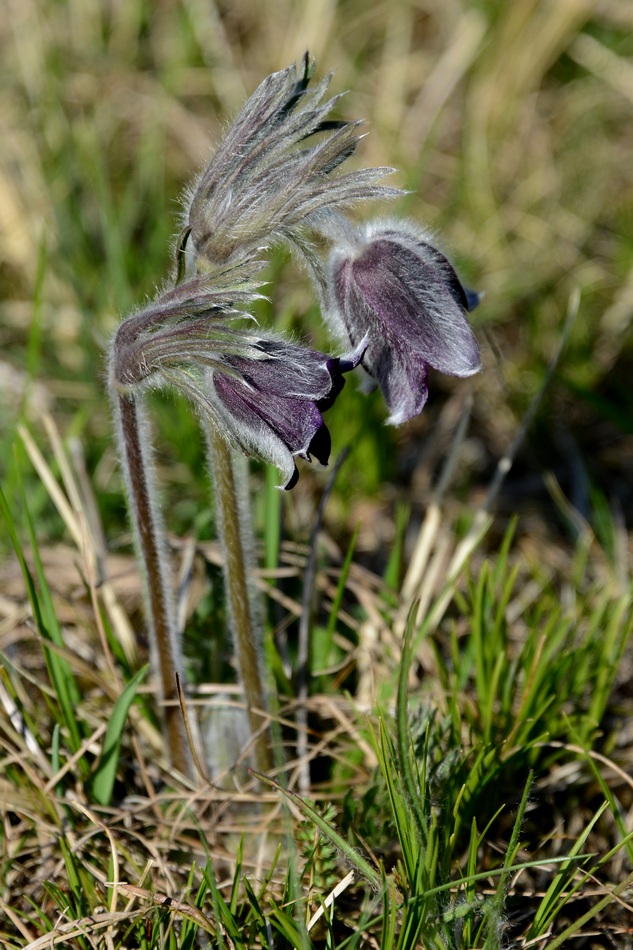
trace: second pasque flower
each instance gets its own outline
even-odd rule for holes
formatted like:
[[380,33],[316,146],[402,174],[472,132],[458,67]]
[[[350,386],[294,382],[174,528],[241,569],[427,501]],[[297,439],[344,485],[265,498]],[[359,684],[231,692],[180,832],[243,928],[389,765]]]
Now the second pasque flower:
[[376,379],[390,412],[388,422],[395,425],[405,422],[421,411],[428,397],[428,367],[453,376],[468,377],[480,369],[479,347],[465,315],[478,304],[479,295],[464,289],[448,259],[431,244],[426,233],[402,222],[387,222],[345,227],[330,258],[328,316],[330,323],[355,346],[364,345],[362,365]]

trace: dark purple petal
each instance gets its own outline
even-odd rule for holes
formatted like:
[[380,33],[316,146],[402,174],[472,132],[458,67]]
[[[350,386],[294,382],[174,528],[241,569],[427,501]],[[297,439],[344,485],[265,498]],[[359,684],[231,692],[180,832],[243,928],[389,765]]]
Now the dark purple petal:
[[355,368],[361,361],[365,351],[365,345],[358,347],[355,352],[346,357],[332,358],[327,361],[327,366],[331,376],[331,387],[329,392],[323,397],[318,400],[317,405],[320,411],[324,412],[332,406],[345,385],[345,379],[343,374],[348,372]]
[[422,259],[408,248],[391,241],[375,241],[363,255],[351,264],[350,280],[358,291],[357,298],[363,299],[365,316],[372,315],[382,331],[390,330],[389,337],[395,334],[434,368],[450,375],[469,375],[479,368],[479,349],[473,333],[464,316],[466,298],[448,262],[439,255],[445,266],[437,258],[431,261]]
[[307,457],[312,439],[324,423],[320,412],[315,403],[306,399],[281,397],[248,385],[240,380],[217,372],[214,376],[215,389],[221,400],[233,416],[255,432],[269,430],[280,439],[293,455],[300,454]]
[[256,340],[252,350],[262,352],[262,359],[237,356],[227,356],[224,361],[238,371],[246,381],[268,393],[283,397],[301,396],[305,398],[317,400],[328,395],[332,387],[332,373],[329,366],[330,358],[325,354],[283,341],[282,340]]
[[396,340],[391,347],[383,347],[377,352],[371,373],[378,381],[386,403],[390,411],[389,421],[394,425],[412,418],[421,412],[428,400],[428,366],[421,360],[414,365],[410,355],[403,351]]
[[289,491],[294,488],[298,481],[299,477],[299,471],[296,465],[294,465],[294,469],[292,474],[289,480],[282,486],[284,490]]
[[308,447],[308,459],[312,454],[323,466],[328,464],[331,449],[331,437],[328,429],[326,425],[322,424],[320,428],[317,430],[312,438]]

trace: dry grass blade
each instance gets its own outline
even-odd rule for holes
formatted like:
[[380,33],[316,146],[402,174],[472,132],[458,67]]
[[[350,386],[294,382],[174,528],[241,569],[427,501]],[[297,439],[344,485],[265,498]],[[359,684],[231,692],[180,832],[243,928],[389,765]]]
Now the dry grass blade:
[[323,900],[322,904],[312,916],[308,922],[306,931],[310,932],[318,921],[329,908],[333,905],[335,901],[347,888],[355,880],[356,872],[352,869],[345,877],[341,879],[333,889]]
[[105,910],[101,913],[96,913],[80,920],[58,925],[51,931],[25,945],[24,950],[47,950],[47,948],[68,946],[68,941],[83,937],[89,939],[95,935],[99,936],[104,929],[109,930],[116,925],[129,924],[141,918],[146,912],[145,910],[116,912],[112,913]]
[[66,526],[68,531],[78,550],[85,555],[88,574],[98,583],[104,604],[122,647],[131,663],[136,662],[137,656],[136,640],[127,617],[120,604],[110,582],[104,575],[105,566],[104,557],[97,541],[103,534],[100,528],[95,532],[90,508],[86,508],[71,469],[54,420],[47,414],[44,420],[55,457],[61,472],[67,496],[63,492],[45,459],[28,430],[22,425],[18,425],[18,431],[33,465]]
[[168,909],[172,912],[186,917],[197,923],[207,932],[212,934],[216,931],[213,923],[195,907],[159,892],[152,892],[140,887],[123,882],[122,881],[118,886],[120,891],[129,896],[138,898],[162,908]]

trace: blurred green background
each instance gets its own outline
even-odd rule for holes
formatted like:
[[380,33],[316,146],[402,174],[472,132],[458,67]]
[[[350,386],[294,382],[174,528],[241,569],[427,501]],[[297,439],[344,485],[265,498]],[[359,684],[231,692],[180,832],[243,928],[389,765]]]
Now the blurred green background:
[[[364,117],[368,134],[352,162],[395,166],[393,181],[410,191],[396,206],[358,209],[358,215],[402,213],[434,229],[466,282],[486,295],[472,318],[482,345],[484,372],[470,381],[433,378],[430,401],[422,416],[396,431],[386,427],[380,395],[362,396],[352,380],[328,417],[336,454],[349,442],[353,451],[339,478],[327,518],[342,535],[362,521],[358,550],[379,560],[392,539],[397,502],[404,499],[419,522],[439,460],[449,444],[466,395],[474,395],[473,421],[462,454],[455,496],[460,504],[479,502],[499,458],[507,450],[560,342],[570,294],[580,291],[579,311],[561,361],[499,502],[500,514],[522,513],[519,532],[542,558],[541,543],[573,540],[574,530],[553,503],[543,473],[551,472],[572,504],[610,547],[613,521],[629,520],[633,506],[633,417],[631,323],[633,315],[633,4],[611,0],[507,0],[383,0],[329,0],[213,3],[200,0],[5,0],[0,27],[0,406],[0,467],[10,502],[17,495],[16,466],[10,455],[16,421],[22,416],[37,432],[44,411],[52,412],[63,435],[79,435],[110,543],[127,530],[104,383],[107,340],[122,317],[153,294],[169,275],[181,195],[244,100],[266,74],[299,59],[307,47],[316,59],[317,78],[333,70],[332,93],[350,90],[337,107],[340,118]],[[158,453],[172,531],[209,534],[206,472],[194,418],[181,403],[157,398]],[[326,346],[308,279],[281,251],[271,259],[269,302],[260,316]],[[298,489],[285,498],[287,531],[306,534],[324,473],[303,467]],[[32,503],[42,541],[55,538],[62,528],[34,474]]]

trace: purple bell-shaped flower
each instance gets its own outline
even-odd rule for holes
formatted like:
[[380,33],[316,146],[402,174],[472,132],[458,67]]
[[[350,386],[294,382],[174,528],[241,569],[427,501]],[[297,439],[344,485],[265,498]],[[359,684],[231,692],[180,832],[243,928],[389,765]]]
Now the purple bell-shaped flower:
[[359,227],[345,227],[331,255],[328,278],[329,289],[328,318],[332,326],[355,346],[364,346],[362,365],[378,383],[390,413],[388,423],[396,425],[404,422],[421,412],[428,396],[428,367],[450,375],[468,377],[480,369],[479,347],[465,315],[477,305],[480,296],[463,288],[452,265],[428,240],[428,235],[408,224],[387,221],[370,223]]

